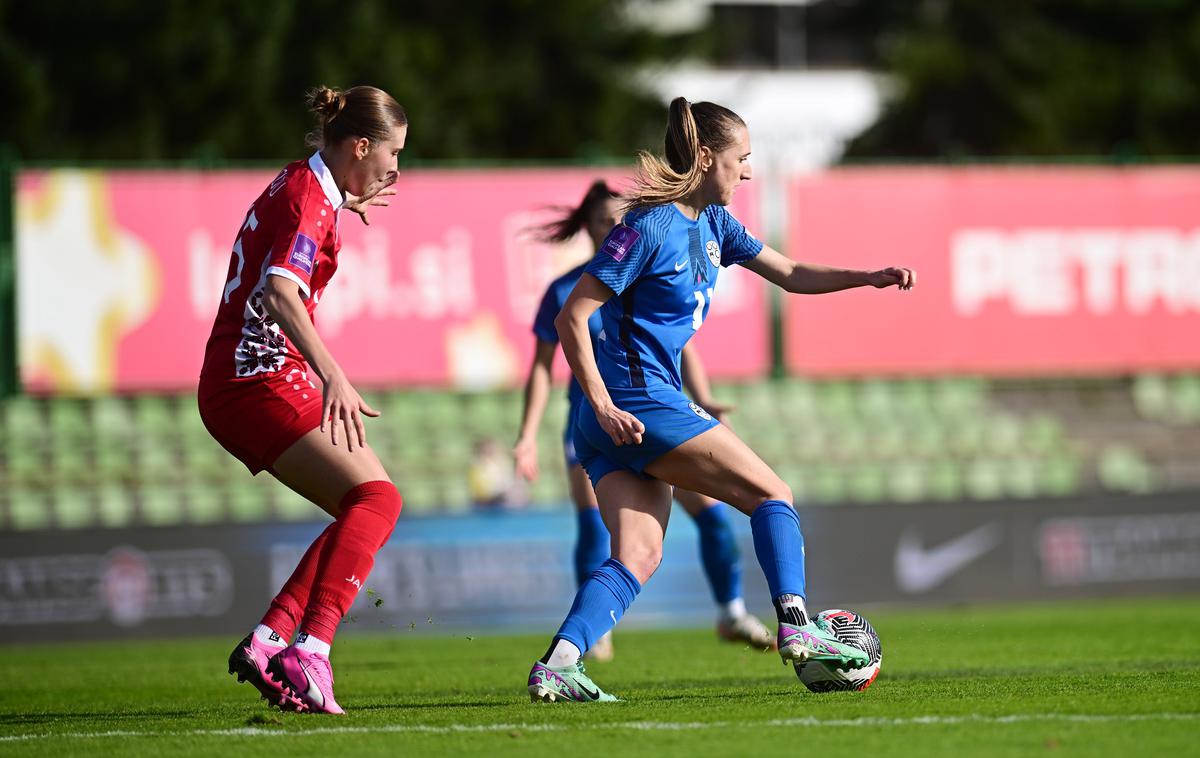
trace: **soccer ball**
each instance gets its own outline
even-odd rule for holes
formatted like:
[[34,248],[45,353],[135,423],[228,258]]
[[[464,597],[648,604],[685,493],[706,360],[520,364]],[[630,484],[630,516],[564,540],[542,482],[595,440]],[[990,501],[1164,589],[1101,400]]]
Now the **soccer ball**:
[[817,692],[844,691],[848,690],[863,691],[875,680],[881,668],[882,654],[880,639],[866,618],[852,611],[831,609],[820,612],[814,620],[816,624],[832,632],[839,641],[859,648],[868,654],[868,664],[862,668],[842,670],[835,668],[833,664],[821,661],[808,661],[795,664],[796,674],[809,690]]

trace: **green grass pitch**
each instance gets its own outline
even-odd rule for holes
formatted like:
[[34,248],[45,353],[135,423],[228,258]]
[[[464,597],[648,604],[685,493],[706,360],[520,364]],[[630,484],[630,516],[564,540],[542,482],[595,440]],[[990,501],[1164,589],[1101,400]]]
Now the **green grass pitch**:
[[884,666],[878,681],[865,693],[810,694],[776,656],[718,642],[711,630],[617,632],[617,660],[588,667],[599,684],[625,700],[615,704],[531,704],[523,688],[529,664],[544,648],[547,635],[426,637],[401,631],[388,635],[343,635],[334,654],[339,699],[350,715],[343,718],[275,713],[225,672],[225,658],[235,639],[45,646],[0,646],[0,755],[263,755],[272,750],[308,755],[729,755],[946,755],[1195,755],[1200,753],[1200,597],[921,611],[879,611],[869,614],[883,640]]

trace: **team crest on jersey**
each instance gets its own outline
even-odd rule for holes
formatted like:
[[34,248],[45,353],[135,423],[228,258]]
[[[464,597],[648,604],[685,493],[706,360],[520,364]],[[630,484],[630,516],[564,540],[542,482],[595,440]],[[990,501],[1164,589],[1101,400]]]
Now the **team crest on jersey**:
[[709,259],[714,266],[720,266],[721,258],[720,248],[715,240],[710,240],[706,243],[705,250]]
[[712,420],[712,416],[705,410],[697,404],[693,402],[689,402],[689,407],[696,415],[705,420],[708,421]]
[[289,264],[311,275],[313,264],[317,250],[317,245],[314,240],[302,233],[297,234],[288,258]]
[[618,262],[622,261],[640,237],[640,233],[630,227],[619,225],[612,230],[600,249]]

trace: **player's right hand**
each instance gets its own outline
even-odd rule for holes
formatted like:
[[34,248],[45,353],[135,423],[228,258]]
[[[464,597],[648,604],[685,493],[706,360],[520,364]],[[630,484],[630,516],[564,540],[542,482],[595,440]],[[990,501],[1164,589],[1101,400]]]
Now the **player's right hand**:
[[355,448],[355,442],[360,447],[366,447],[366,432],[362,416],[378,417],[381,413],[367,405],[343,374],[338,373],[323,385],[323,404],[321,428],[322,433],[329,426],[332,445],[338,445],[339,426],[344,427],[347,449],[352,452]]
[[522,439],[518,440],[512,451],[517,475],[529,482],[535,482],[539,475],[537,439]]
[[645,430],[644,425],[633,415],[614,406],[609,407],[596,413],[597,421],[618,447],[626,444],[635,445],[641,444],[643,434]]

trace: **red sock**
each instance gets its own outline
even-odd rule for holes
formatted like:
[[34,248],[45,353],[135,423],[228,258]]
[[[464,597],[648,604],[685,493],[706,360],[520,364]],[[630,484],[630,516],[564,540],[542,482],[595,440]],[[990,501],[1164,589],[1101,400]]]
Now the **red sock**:
[[335,521],[326,528],[313,542],[303,556],[292,574],[272,601],[268,610],[260,622],[279,634],[286,644],[290,641],[302,619],[317,571],[322,551],[330,536],[337,528],[340,522]]
[[387,481],[371,481],[350,490],[341,500],[341,514],[323,547],[300,630],[327,643],[332,643],[338,625],[353,603],[373,565],[375,555],[391,534],[402,507],[402,500],[394,485]]

